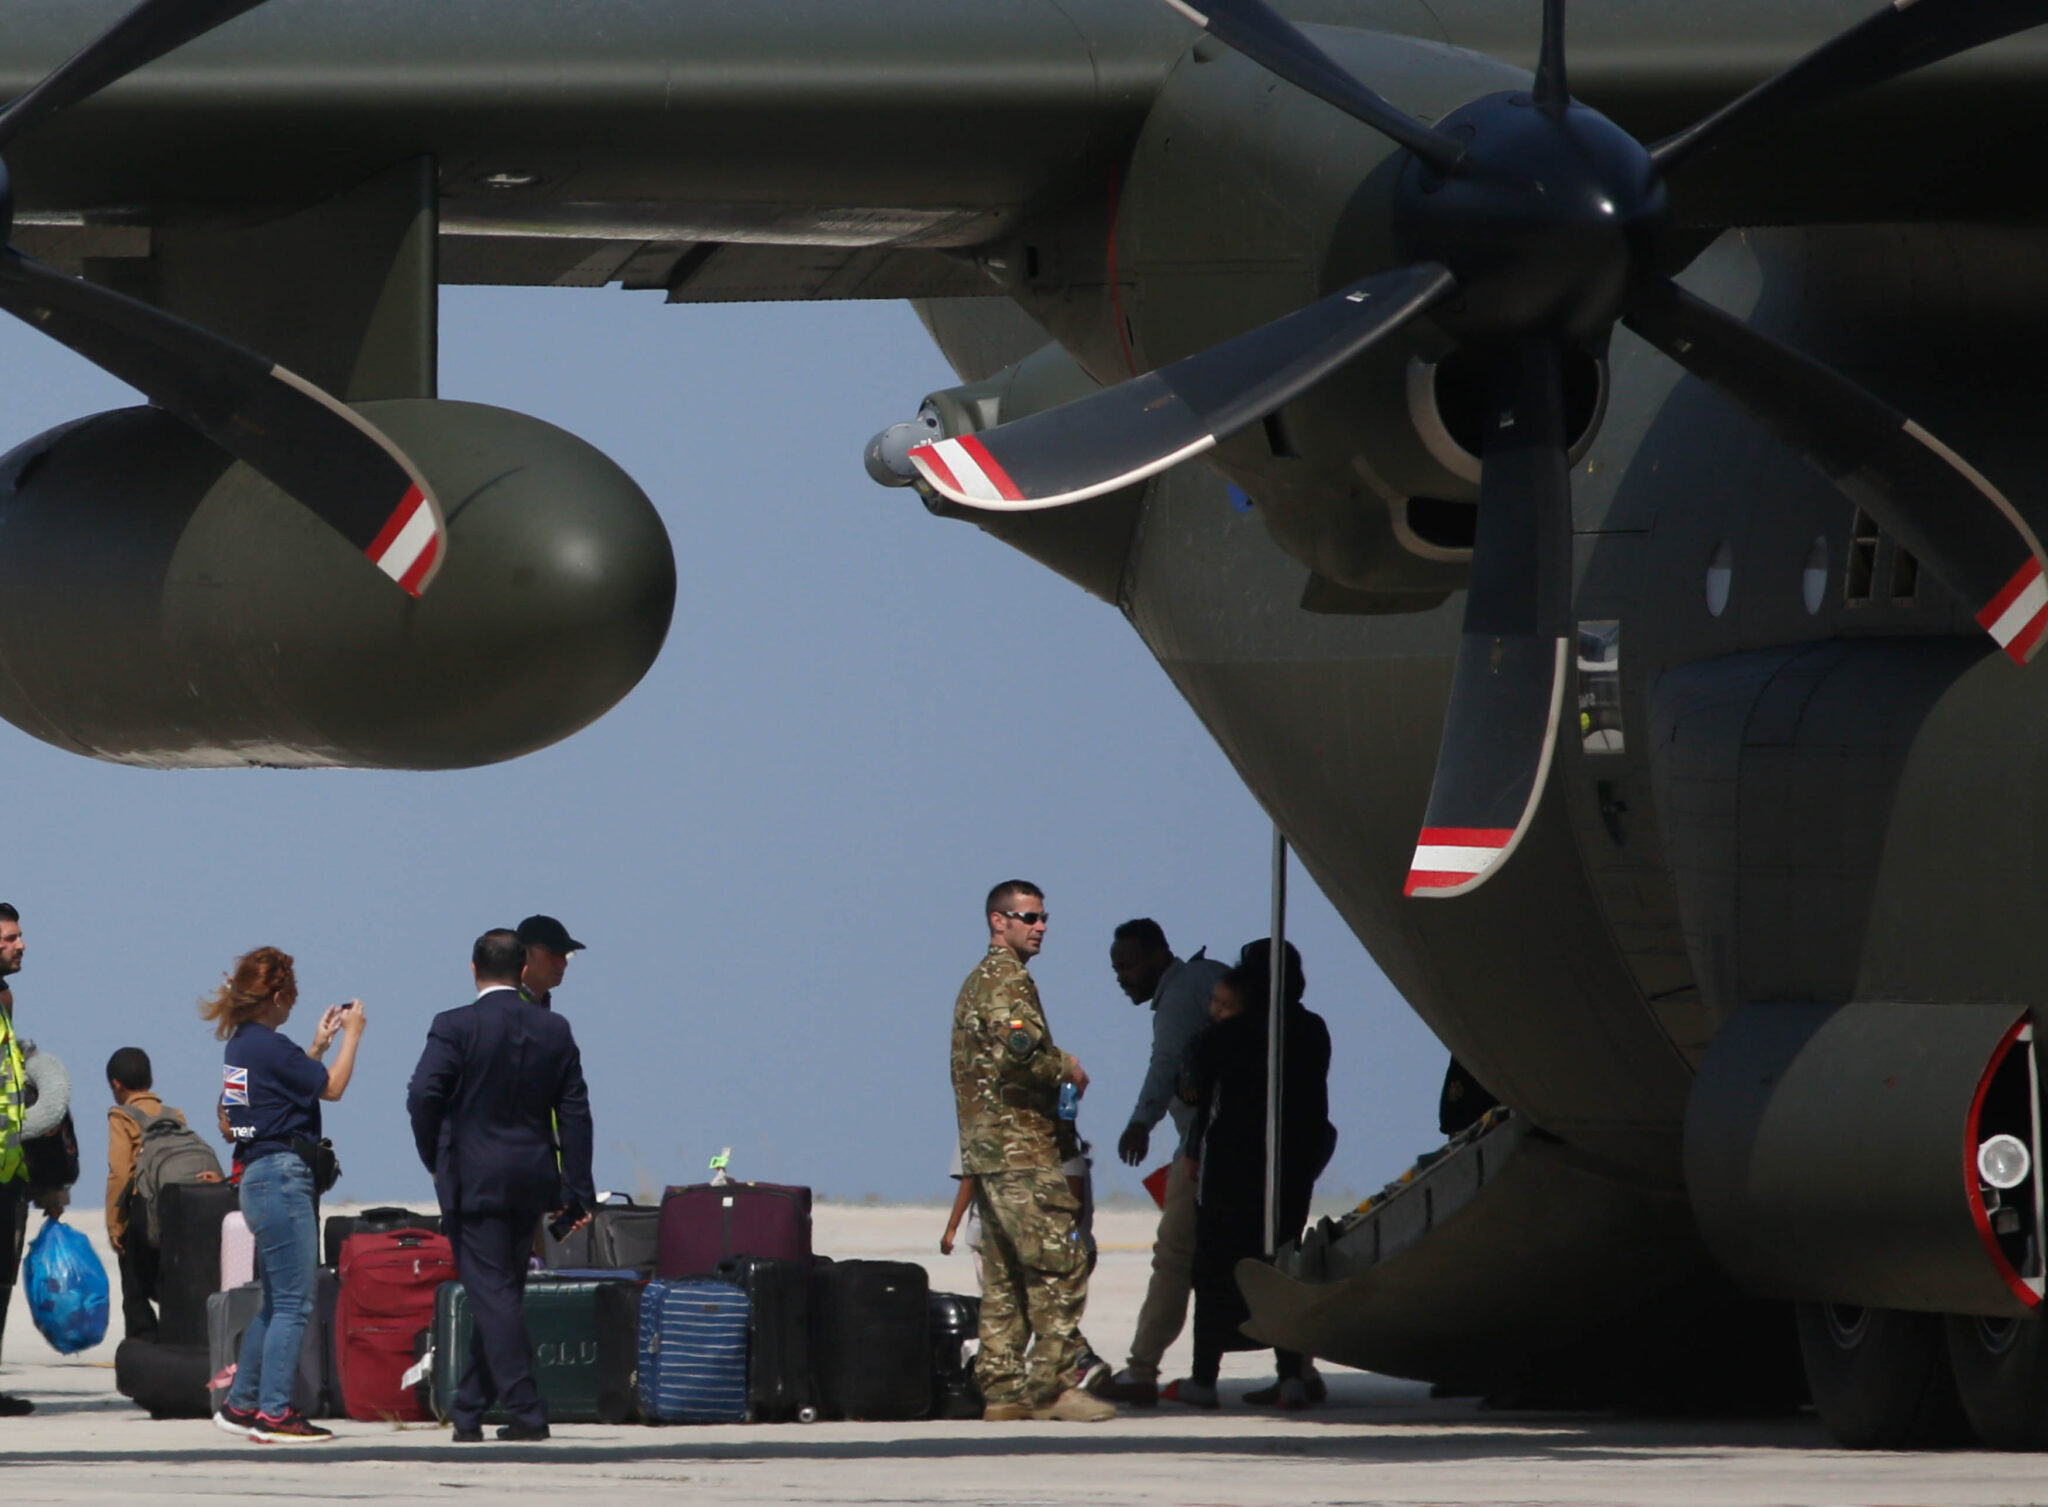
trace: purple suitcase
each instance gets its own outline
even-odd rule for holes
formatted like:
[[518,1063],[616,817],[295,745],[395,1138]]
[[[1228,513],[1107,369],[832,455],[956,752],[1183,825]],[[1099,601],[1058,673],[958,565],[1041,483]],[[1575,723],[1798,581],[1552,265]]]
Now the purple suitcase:
[[811,1255],[811,1192],[810,1188],[747,1182],[669,1187],[662,1198],[658,1235],[657,1277],[665,1279],[713,1273],[721,1262],[741,1255],[809,1262]]

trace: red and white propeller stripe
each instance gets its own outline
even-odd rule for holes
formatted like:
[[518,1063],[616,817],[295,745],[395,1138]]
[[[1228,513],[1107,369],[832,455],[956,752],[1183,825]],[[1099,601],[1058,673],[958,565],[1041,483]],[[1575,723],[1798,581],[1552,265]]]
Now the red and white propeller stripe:
[[1452,893],[1466,887],[1503,858],[1516,833],[1510,828],[1433,828],[1422,828],[1404,887],[1404,895],[1412,896],[1420,892]]
[[415,598],[440,557],[442,535],[437,513],[418,484],[411,487],[366,553],[379,569]]
[[2048,628],[2048,583],[2038,559],[2029,558],[1998,594],[1975,615],[1979,623],[2012,659],[2021,664],[2029,663],[2041,646],[2044,630]]

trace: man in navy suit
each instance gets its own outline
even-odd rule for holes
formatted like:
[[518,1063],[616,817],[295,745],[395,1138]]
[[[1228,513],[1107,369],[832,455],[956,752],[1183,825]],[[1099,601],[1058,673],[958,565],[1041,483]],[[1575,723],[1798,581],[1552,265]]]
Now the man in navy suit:
[[568,1020],[523,998],[519,986],[526,952],[515,931],[500,929],[485,933],[473,946],[476,1001],[436,1016],[409,1088],[408,1109],[419,1154],[434,1176],[446,1233],[475,1319],[476,1341],[451,1409],[456,1441],[480,1441],[482,1414],[498,1402],[513,1420],[496,1432],[502,1440],[548,1438],[547,1413],[532,1374],[529,1338],[523,1315],[523,1292],[534,1227],[551,1210],[587,1211],[596,1205],[591,1172],[593,1124],[576,1044]]

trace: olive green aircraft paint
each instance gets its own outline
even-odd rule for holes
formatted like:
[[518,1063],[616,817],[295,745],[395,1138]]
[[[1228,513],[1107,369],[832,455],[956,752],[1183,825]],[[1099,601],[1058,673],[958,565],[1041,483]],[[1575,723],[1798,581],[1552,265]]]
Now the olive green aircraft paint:
[[[0,623],[0,713],[59,746],[138,763],[335,763],[445,768],[513,756],[581,727],[626,693],[658,652],[675,590],[670,547],[637,488],[585,445],[516,415],[430,402],[432,325],[418,226],[436,218],[441,280],[665,287],[672,298],[915,296],[968,386],[941,402],[1019,414],[1204,348],[1397,261],[1386,218],[1395,151],[1363,126],[1271,80],[1156,0],[777,0],[274,0],[60,118],[10,154],[25,250],[193,311],[231,305],[231,257],[212,287],[194,245],[248,227],[338,223],[382,261],[306,364],[420,398],[365,405],[432,475],[450,514],[450,565],[426,602],[372,600],[365,566],[268,487],[161,418],[127,411],[29,443],[8,459],[0,515],[0,603],[70,592],[67,610]],[[1432,905],[1402,897],[1455,655],[1478,475],[1446,338],[1424,322],[1196,465],[1065,513],[974,521],[1122,609],[1404,997],[1514,1113],[1515,1142],[1396,1263],[1385,1239],[1399,1202],[1246,1281],[1263,1337],[1474,1388],[1571,1373],[1594,1396],[1681,1371],[1729,1398],[1782,1396],[1782,1380],[1693,1227],[1681,1152],[1693,1077],[1733,1013],[1775,1001],[2031,1004],[2047,974],[2048,680],[2000,660],[1957,604],[1800,459],[1625,331],[1572,374],[1576,677],[1544,804],[1512,864],[1475,895]],[[2042,529],[2048,245],[2026,224],[2048,209],[2048,181],[1978,144],[2048,139],[2048,34],[2034,30],[1715,154],[1675,192],[1671,264],[1692,291],[1847,372],[1956,447]],[[1585,3],[1571,12],[1572,91],[1645,142],[1684,125],[1866,13],[1857,0]],[[1535,0],[1305,0],[1280,7],[1382,95],[1426,120],[1527,77],[1539,34]],[[0,90],[17,93],[122,8],[118,0],[0,0]],[[474,687],[535,655],[567,699],[545,728]],[[1233,512],[1220,475],[1257,504]]]
[[508,759],[555,742],[609,710],[651,667],[669,626],[677,582],[673,554],[658,514],[638,486],[595,448],[538,419],[472,403],[396,398],[362,406],[422,464],[447,504],[449,562],[431,593],[407,599],[310,513],[175,421],[151,409],[119,410],[36,439],[0,460],[0,653],[0,715],[57,747],[145,767],[330,765],[447,770]]

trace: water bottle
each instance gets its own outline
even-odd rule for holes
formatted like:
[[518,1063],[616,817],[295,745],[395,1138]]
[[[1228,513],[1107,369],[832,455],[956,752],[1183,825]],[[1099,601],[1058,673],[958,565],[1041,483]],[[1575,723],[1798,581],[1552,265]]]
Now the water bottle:
[[1080,1094],[1077,1086],[1072,1081],[1061,1085],[1058,1102],[1058,1114],[1060,1119],[1069,1122],[1076,1121]]

